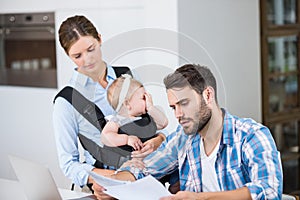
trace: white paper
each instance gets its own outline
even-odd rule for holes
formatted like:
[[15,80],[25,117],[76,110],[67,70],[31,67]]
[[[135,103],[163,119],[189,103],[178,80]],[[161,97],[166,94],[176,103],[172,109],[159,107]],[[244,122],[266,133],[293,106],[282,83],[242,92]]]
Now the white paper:
[[89,173],[94,180],[100,185],[106,188],[106,187],[113,186],[122,185],[127,183],[131,183],[128,181],[122,181],[109,178],[98,174],[92,171],[89,171]]
[[120,200],[139,200],[143,199],[152,200],[157,200],[162,197],[166,196],[170,196],[171,194],[161,183],[152,176],[150,175],[138,180],[133,182],[125,181],[121,181],[105,177],[92,172],[91,175],[98,184],[103,186],[106,190],[105,193]]
[[120,185],[107,187],[105,192],[110,195],[120,200],[140,200],[142,199],[157,200],[161,197],[168,196],[172,195],[171,194],[162,184],[153,177],[150,175],[146,177],[133,182]]

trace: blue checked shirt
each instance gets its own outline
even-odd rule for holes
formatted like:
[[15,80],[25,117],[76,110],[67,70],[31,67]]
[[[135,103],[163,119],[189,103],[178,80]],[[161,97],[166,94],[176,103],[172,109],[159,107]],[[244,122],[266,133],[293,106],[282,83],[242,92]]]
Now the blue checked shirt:
[[[215,166],[218,182],[221,191],[225,191],[237,189],[246,186],[249,190],[253,199],[281,199],[282,191],[282,169],[280,155],[276,148],[275,143],[268,128],[250,119],[236,117],[225,111],[222,137],[217,155]],[[179,168],[180,184],[180,190],[185,191],[202,192],[202,181],[200,151],[200,134],[187,136],[183,131],[182,127],[178,126],[177,130],[168,136],[165,142],[154,152],[144,159],[147,169],[146,171],[139,171],[135,168],[125,167],[120,170],[129,170],[134,174],[136,178],[141,178],[148,174],[150,174],[157,178],[161,178]]]

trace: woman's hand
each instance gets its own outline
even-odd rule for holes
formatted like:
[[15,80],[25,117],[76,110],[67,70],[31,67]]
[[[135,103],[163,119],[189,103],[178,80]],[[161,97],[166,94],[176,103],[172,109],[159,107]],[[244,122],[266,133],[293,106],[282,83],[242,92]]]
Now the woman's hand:
[[[104,191],[105,191],[104,187],[103,187],[99,185],[93,180],[91,176],[89,176],[88,181],[88,183],[92,183],[92,189],[94,190],[94,194],[97,198],[99,200],[113,200],[115,199],[111,197],[103,192]],[[107,177],[111,177],[115,172],[115,170],[103,169],[98,168],[94,168],[92,171],[96,173]]]
[[94,194],[98,200],[114,200],[116,199],[104,193],[105,189],[105,188],[101,186],[94,182],[92,186],[93,191],[94,189]]
[[109,177],[116,172],[115,171],[115,170],[106,169],[94,168],[92,171],[96,173],[104,176]]
[[[117,200],[104,192],[105,190],[106,189],[102,186],[93,181],[92,189],[94,190],[94,194],[97,199],[100,200]],[[129,172],[127,171],[122,171],[124,172],[113,173],[109,173],[106,175],[113,179],[119,180],[130,181],[135,181],[135,177]],[[136,162],[131,160],[131,162],[129,161],[127,161],[130,166],[137,166],[141,168],[142,170],[144,167],[142,161],[136,161]]]

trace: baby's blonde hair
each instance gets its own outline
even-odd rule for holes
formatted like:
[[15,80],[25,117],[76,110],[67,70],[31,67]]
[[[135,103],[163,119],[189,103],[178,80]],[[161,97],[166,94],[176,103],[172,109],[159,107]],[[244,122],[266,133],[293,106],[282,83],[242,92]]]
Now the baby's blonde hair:
[[[121,91],[125,78],[126,77],[120,76],[119,78],[115,79],[109,87],[107,91],[107,98],[110,105],[116,110],[119,102],[119,99]],[[129,100],[133,94],[138,88],[143,87],[142,83],[132,78],[130,78],[130,85],[127,93],[125,99],[127,99]]]

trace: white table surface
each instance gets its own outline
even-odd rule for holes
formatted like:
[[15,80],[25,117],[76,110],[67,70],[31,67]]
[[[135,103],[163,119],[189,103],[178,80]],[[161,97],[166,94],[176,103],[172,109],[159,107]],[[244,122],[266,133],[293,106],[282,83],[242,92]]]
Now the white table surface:
[[[0,199],[3,200],[10,200],[14,199],[23,200],[27,200],[26,196],[21,185],[18,181],[0,178]],[[64,200],[83,197],[91,195],[91,194],[80,192],[73,191],[66,189],[62,189],[58,188],[59,192]]]

